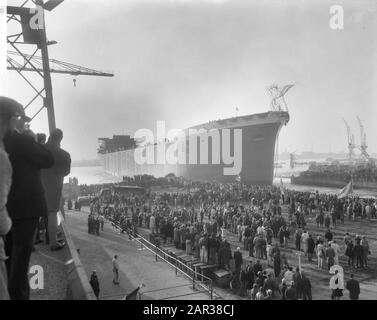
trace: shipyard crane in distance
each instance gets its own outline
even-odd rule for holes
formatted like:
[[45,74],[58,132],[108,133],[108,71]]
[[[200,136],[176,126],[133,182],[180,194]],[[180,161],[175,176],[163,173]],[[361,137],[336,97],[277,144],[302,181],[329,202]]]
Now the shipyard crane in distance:
[[296,155],[297,149],[295,151],[290,153],[290,168],[293,169],[294,169],[294,168],[296,164],[296,159],[297,159]]
[[357,115],[357,119],[360,127],[360,144],[359,148],[363,157],[366,159],[369,159],[370,157],[367,151],[366,134],[364,128],[364,127],[361,122],[360,118]]
[[351,132],[351,130],[350,126],[343,117],[343,120],[347,129],[348,148],[349,152],[348,155],[350,159],[354,158],[355,154],[354,155],[354,150],[356,147],[354,140],[354,136]]

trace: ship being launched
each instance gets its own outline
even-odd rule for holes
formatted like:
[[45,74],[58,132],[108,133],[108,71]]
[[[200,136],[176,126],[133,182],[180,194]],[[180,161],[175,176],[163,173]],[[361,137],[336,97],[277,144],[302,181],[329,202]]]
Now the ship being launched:
[[[158,178],[172,173],[178,177],[183,177],[192,181],[209,181],[228,182],[241,181],[245,183],[264,185],[273,184],[275,145],[281,128],[289,122],[289,114],[287,109],[283,111],[279,102],[291,86],[286,86],[281,89],[273,85],[269,88],[272,99],[272,111],[214,121],[195,126],[184,130],[185,135],[179,139],[174,141],[165,140],[147,145],[142,145],[133,138],[124,135],[111,138],[99,138],[100,146],[98,152],[99,157],[106,172],[121,177],[149,174]],[[160,151],[171,149],[173,144],[179,144],[179,148],[184,149],[183,155],[177,163],[161,163],[157,158]],[[229,164],[228,159],[240,155],[239,164],[239,173],[233,170],[236,163]],[[147,153],[152,155],[150,161],[142,163],[138,160],[139,155]],[[194,141],[195,152],[194,161],[192,155],[192,141]],[[206,159],[209,161],[204,163],[199,160]],[[238,146],[242,152],[236,153]],[[194,136],[192,132],[201,133]],[[224,149],[225,144],[229,150]],[[223,154],[227,154],[226,160]]]

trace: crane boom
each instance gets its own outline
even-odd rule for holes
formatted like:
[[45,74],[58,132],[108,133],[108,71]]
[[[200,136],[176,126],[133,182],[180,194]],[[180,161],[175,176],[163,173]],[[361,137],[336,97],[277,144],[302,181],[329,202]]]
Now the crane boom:
[[[41,57],[32,55],[25,54],[24,53],[22,57],[18,52],[14,51],[7,51],[7,63],[8,61],[7,70],[30,71],[34,72],[36,71],[43,72],[43,66]],[[54,59],[49,59],[50,67],[50,72],[52,73],[69,74],[75,76],[82,75],[91,76],[95,76],[112,77],[115,75],[113,73],[100,71],[84,67],[61,61]],[[30,65],[25,60],[26,57],[30,62],[32,62],[35,68],[30,67]]]

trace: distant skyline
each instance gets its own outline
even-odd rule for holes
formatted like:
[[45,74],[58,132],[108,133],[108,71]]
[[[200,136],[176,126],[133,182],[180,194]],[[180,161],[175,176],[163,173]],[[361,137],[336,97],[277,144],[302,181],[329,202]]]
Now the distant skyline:
[[[78,76],[75,88],[71,76],[53,75],[53,89],[57,127],[64,130],[63,148],[69,151],[74,160],[96,159],[97,137],[110,137],[115,134],[133,134],[137,129],[146,128],[156,131],[156,120],[165,120],[169,128],[185,128],[208,121],[235,116],[238,107],[238,116],[268,111],[270,101],[265,88],[274,83],[281,85],[296,83],[286,96],[291,119],[287,126],[282,128],[279,139],[279,153],[286,151],[347,152],[347,133],[342,117],[350,124],[357,144],[360,139],[359,127],[355,117],[359,116],[365,128],[369,153],[377,153],[377,92],[376,88],[377,62],[377,2],[370,0],[343,0],[335,2],[344,8],[344,30],[332,30],[329,25],[330,15],[329,10],[334,1],[298,0],[274,0],[270,1],[236,0],[66,0],[54,11],[46,13],[47,33],[49,40],[56,40],[58,44],[50,47],[50,58],[56,59],[96,69],[113,71],[116,77],[106,78]],[[15,72],[8,72],[0,80],[0,94],[10,96],[26,104],[33,93]],[[36,132],[48,132],[46,112],[42,112],[32,123],[31,128]],[[40,105],[27,109],[27,114],[33,115]]]

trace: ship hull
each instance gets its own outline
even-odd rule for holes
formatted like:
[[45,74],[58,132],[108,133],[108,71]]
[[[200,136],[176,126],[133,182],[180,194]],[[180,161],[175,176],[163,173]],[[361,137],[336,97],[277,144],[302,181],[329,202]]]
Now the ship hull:
[[[208,152],[209,164],[189,164],[188,147],[188,137],[186,137],[186,159],[185,164],[146,164],[140,165],[136,163],[134,155],[135,149],[102,154],[98,155],[106,172],[120,177],[147,174],[159,177],[165,176],[170,173],[180,176],[193,181],[208,181],[233,182],[240,179],[244,183],[263,185],[268,185],[272,184],[274,171],[274,160],[276,139],[282,126],[286,124],[289,120],[289,116],[287,112],[267,112],[269,113],[258,114],[237,118],[233,118],[197,126],[189,129],[218,129],[220,133],[220,153],[223,154],[222,146],[223,144],[223,129],[230,129],[230,154],[234,155],[234,130],[238,129],[242,129],[242,168],[240,174],[228,175],[224,174],[224,168],[232,167],[232,165],[225,165],[221,158],[220,164],[212,164],[212,140],[208,139]],[[198,140],[198,163],[200,163],[200,140]],[[157,146],[154,146],[154,154],[157,154]],[[168,143],[165,147],[169,147]]]

